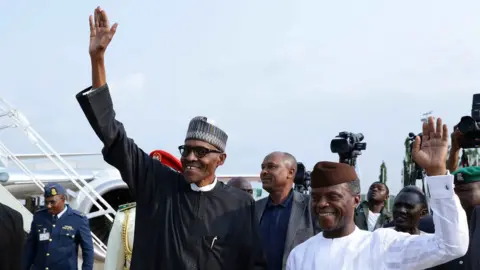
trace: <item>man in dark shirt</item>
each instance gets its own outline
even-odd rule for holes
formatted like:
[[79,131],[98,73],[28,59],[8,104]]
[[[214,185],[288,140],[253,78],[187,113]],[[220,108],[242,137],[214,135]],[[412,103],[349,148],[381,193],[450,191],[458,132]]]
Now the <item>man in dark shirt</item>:
[[261,178],[264,189],[269,193],[269,197],[257,201],[257,216],[260,223],[261,235],[264,248],[267,258],[269,270],[280,270],[285,269],[287,259],[290,252],[294,247],[300,244],[318,232],[319,228],[314,226],[316,221],[312,218],[310,197],[292,190],[297,167],[297,163],[295,158],[291,154],[283,152],[274,152],[266,156],[262,164]]
[[406,186],[399,192],[395,198],[393,207],[392,211],[394,228],[397,231],[403,232],[411,234],[418,234],[427,233],[419,230],[419,223],[421,218],[428,214],[427,200],[425,195],[418,187],[414,186]]
[[0,269],[5,270],[20,270],[22,265],[22,259],[25,236],[23,225],[23,218],[19,212],[1,203],[0,204]]
[[246,192],[253,196],[253,190],[251,185],[249,181],[243,177],[234,177],[228,181],[227,185],[237,188]]
[[104,61],[104,53],[117,28],[117,23],[110,27],[106,13],[98,7],[95,11],[94,18],[90,15],[90,52],[92,68],[92,86],[77,94],[77,99],[91,126],[104,145],[102,153],[106,162],[117,168],[136,200],[136,218],[131,270],[157,269],[168,270],[216,270],[225,269],[234,270],[267,269],[256,220],[254,200],[249,194],[218,181],[215,174],[216,169],[224,164],[226,157],[225,150],[227,139],[227,134],[205,117],[195,117],[190,121],[184,143],[179,147],[183,169],[182,174],[164,165],[144,152],[127,135],[122,123],[116,120],[111,97],[106,80]]

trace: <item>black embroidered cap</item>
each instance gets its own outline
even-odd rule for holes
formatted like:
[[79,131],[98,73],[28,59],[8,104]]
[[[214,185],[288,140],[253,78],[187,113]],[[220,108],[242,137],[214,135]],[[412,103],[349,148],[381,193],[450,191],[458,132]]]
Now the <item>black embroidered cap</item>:
[[212,120],[202,116],[197,116],[192,119],[189,124],[185,140],[200,140],[208,143],[214,146],[223,152],[225,150],[228,136],[224,131],[216,126]]

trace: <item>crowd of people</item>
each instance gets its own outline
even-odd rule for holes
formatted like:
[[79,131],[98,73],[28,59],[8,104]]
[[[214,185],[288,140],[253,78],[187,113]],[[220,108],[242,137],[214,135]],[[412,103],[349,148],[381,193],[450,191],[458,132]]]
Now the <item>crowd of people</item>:
[[[422,125],[422,137],[416,137],[412,152],[413,159],[426,173],[427,193],[414,186],[404,187],[396,197],[391,212],[386,209],[385,202],[389,195],[389,187],[376,181],[369,188],[366,201],[360,201],[360,180],[350,164],[326,161],[316,163],[311,173],[311,191],[309,195],[296,192],[293,187],[298,164],[294,156],[285,152],[274,152],[264,156],[260,176],[263,187],[270,195],[266,198],[256,201],[252,198],[252,188],[246,179],[236,178],[225,184],[216,178],[216,170],[226,162],[227,133],[206,117],[196,117],[190,120],[183,145],[179,146],[181,161],[172,167],[172,162],[153,157],[145,152],[129,137],[122,123],[116,119],[105,71],[105,52],[117,29],[117,24],[110,26],[106,12],[98,7],[90,18],[90,56],[92,68],[92,86],[78,93],[76,97],[90,125],[103,144],[102,152],[104,160],[119,170],[136,202],[120,207],[111,231],[105,265],[105,269],[157,269],[300,270],[461,269],[480,269],[480,233],[480,167],[457,168],[460,147],[455,142],[461,139],[461,134],[455,129],[450,150],[448,129],[440,118],[429,117]],[[65,205],[64,188],[53,183],[45,188],[46,209],[36,212],[25,245],[15,245],[17,237],[23,237],[17,230],[23,226],[17,214],[0,204],[0,250],[11,245],[11,251],[0,254],[0,265],[7,269],[45,269],[56,270],[77,269],[78,246],[82,246],[83,270],[93,268],[93,249],[87,217]],[[18,254],[22,254],[23,262],[18,262]]]

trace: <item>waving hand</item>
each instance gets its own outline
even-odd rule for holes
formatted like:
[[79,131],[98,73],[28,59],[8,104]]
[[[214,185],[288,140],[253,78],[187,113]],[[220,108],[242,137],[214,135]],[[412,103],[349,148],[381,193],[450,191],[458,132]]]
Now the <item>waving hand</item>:
[[99,7],[97,7],[94,12],[94,15],[89,15],[90,31],[90,39],[89,52],[92,57],[103,57],[104,53],[110,42],[115,34],[118,25],[116,22],[111,28],[106,12]]
[[446,162],[448,151],[448,137],[449,139],[448,129],[446,125],[442,123],[442,119],[438,118],[435,126],[435,121],[433,117],[429,117],[427,122],[423,122],[422,139],[417,136],[413,145],[412,154],[414,161],[421,167],[425,169],[428,176],[445,175],[446,171]]

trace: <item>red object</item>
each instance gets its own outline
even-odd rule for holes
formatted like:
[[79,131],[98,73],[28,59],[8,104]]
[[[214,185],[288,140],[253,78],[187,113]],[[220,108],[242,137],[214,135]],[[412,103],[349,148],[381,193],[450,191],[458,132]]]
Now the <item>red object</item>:
[[157,159],[163,164],[170,167],[175,170],[181,173],[183,169],[180,160],[171,154],[165,151],[161,150],[154,150],[154,151],[150,153],[150,157]]

